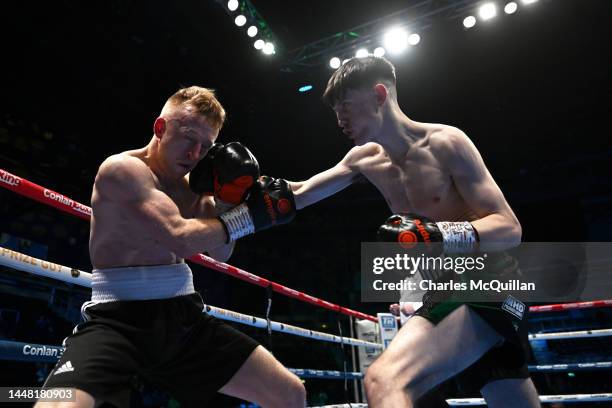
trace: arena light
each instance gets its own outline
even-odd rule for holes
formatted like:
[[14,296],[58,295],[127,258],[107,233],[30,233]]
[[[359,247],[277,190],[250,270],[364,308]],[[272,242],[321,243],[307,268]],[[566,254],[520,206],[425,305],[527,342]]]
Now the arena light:
[[473,16],[468,16],[463,20],[463,24],[465,28],[471,28],[475,26],[476,24],[476,18]]
[[260,50],[264,47],[265,43],[262,39],[259,39],[254,42],[254,47],[259,50]]
[[334,57],[330,59],[329,64],[331,68],[335,69],[339,68],[341,64],[341,60],[337,57]]
[[234,21],[237,26],[241,27],[245,25],[247,20],[245,16],[243,15],[238,15],[235,19]]
[[538,1],[539,0],[521,0],[522,4],[527,5],[532,4]]
[[486,3],[480,7],[478,13],[481,19],[485,21],[494,18],[497,14],[497,9],[495,4],[493,3]]
[[267,42],[263,47],[263,53],[267,55],[270,55],[275,53],[275,48],[273,43],[269,42]]
[[400,53],[406,49],[408,45],[408,35],[404,29],[398,28],[393,28],[386,32],[384,36],[383,41],[385,47],[391,54],[396,54]]
[[258,30],[256,26],[252,25],[247,30],[247,35],[250,37],[255,37],[257,34]]
[[385,49],[382,47],[376,47],[373,52],[374,56],[379,57],[383,57],[385,54]]
[[309,91],[313,89],[313,86],[309,84],[310,85],[305,85],[300,87],[298,90],[300,93],[304,93]]
[[238,0],[229,0],[227,4],[227,6],[230,11],[234,11],[239,7],[239,3]]
[[355,56],[358,58],[364,58],[368,56],[369,54],[368,50],[364,48],[357,50]]
[[517,11],[518,7],[517,3],[515,2],[510,2],[506,4],[504,8],[504,12],[507,14],[513,14]]
[[411,46],[413,46],[417,45],[420,41],[420,39],[421,39],[419,34],[413,33],[408,37],[408,41]]

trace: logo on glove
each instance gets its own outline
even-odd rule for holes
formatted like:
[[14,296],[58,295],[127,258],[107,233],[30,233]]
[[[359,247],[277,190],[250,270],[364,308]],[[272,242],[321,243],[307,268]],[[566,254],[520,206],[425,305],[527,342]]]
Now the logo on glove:
[[277,207],[279,212],[284,215],[290,212],[292,208],[291,202],[287,199],[280,199],[278,202]]
[[276,225],[277,222],[276,211],[274,210],[273,201],[270,196],[268,192],[264,192],[263,199],[265,203],[266,211],[271,221],[271,225]]
[[404,231],[399,234],[398,238],[398,242],[402,247],[406,249],[410,249],[417,245],[418,240],[417,236],[411,231]]

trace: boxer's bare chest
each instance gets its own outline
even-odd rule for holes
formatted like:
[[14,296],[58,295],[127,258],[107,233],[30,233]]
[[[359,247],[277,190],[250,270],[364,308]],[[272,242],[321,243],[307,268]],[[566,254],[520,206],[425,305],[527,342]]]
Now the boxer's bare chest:
[[450,174],[444,166],[432,153],[428,146],[415,146],[400,160],[392,160],[381,146],[358,163],[359,171],[374,184],[385,198],[390,209],[395,213],[405,213],[410,212],[429,217],[436,220],[457,218],[462,216],[469,211],[464,201],[459,194]]

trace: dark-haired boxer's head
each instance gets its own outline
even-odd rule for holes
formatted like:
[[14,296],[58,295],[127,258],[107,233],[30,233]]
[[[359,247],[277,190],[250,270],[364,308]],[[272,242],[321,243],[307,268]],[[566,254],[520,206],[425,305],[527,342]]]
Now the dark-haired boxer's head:
[[383,124],[385,104],[397,103],[395,68],[388,60],[380,57],[369,56],[364,58],[352,58],[342,65],[330,78],[322,99],[334,110],[337,116],[338,124],[342,129],[344,134],[359,145],[372,141],[376,141]]
[[215,96],[213,90],[193,86],[188,88],[183,88],[170,97],[164,106],[160,115],[154,122],[154,133],[158,143],[156,151],[158,163],[166,174],[172,177],[181,177],[188,173],[205,154],[215,141],[225,119],[225,112],[222,106]]

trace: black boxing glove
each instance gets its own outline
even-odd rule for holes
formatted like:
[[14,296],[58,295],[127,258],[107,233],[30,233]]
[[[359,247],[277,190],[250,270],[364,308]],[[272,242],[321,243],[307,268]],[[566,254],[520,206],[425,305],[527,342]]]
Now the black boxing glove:
[[243,202],[246,198],[255,182],[259,177],[259,165],[252,153],[245,146],[238,142],[232,142],[225,145],[219,144],[213,145],[206,155],[196,166],[190,174],[189,180],[190,188],[197,194],[214,194],[217,210],[221,213]]
[[217,152],[225,146],[220,143],[214,143],[206,154],[196,165],[191,171],[189,175],[189,186],[192,191],[198,195],[205,194],[214,194],[214,176],[213,163]]
[[276,179],[263,175],[255,184],[246,202],[241,204],[222,214],[218,218],[225,227],[228,237],[228,242],[234,241],[242,237],[258,231],[264,230],[276,225],[283,225],[295,219],[296,209],[293,193],[287,181],[282,179]]
[[471,252],[476,246],[479,240],[477,232],[469,222],[434,222],[428,218],[408,213],[410,214],[398,214],[390,216],[379,229],[377,235],[378,240],[382,242],[396,242],[405,247],[409,248],[418,243],[433,243],[437,242],[442,243],[443,250],[447,253],[466,252]]

